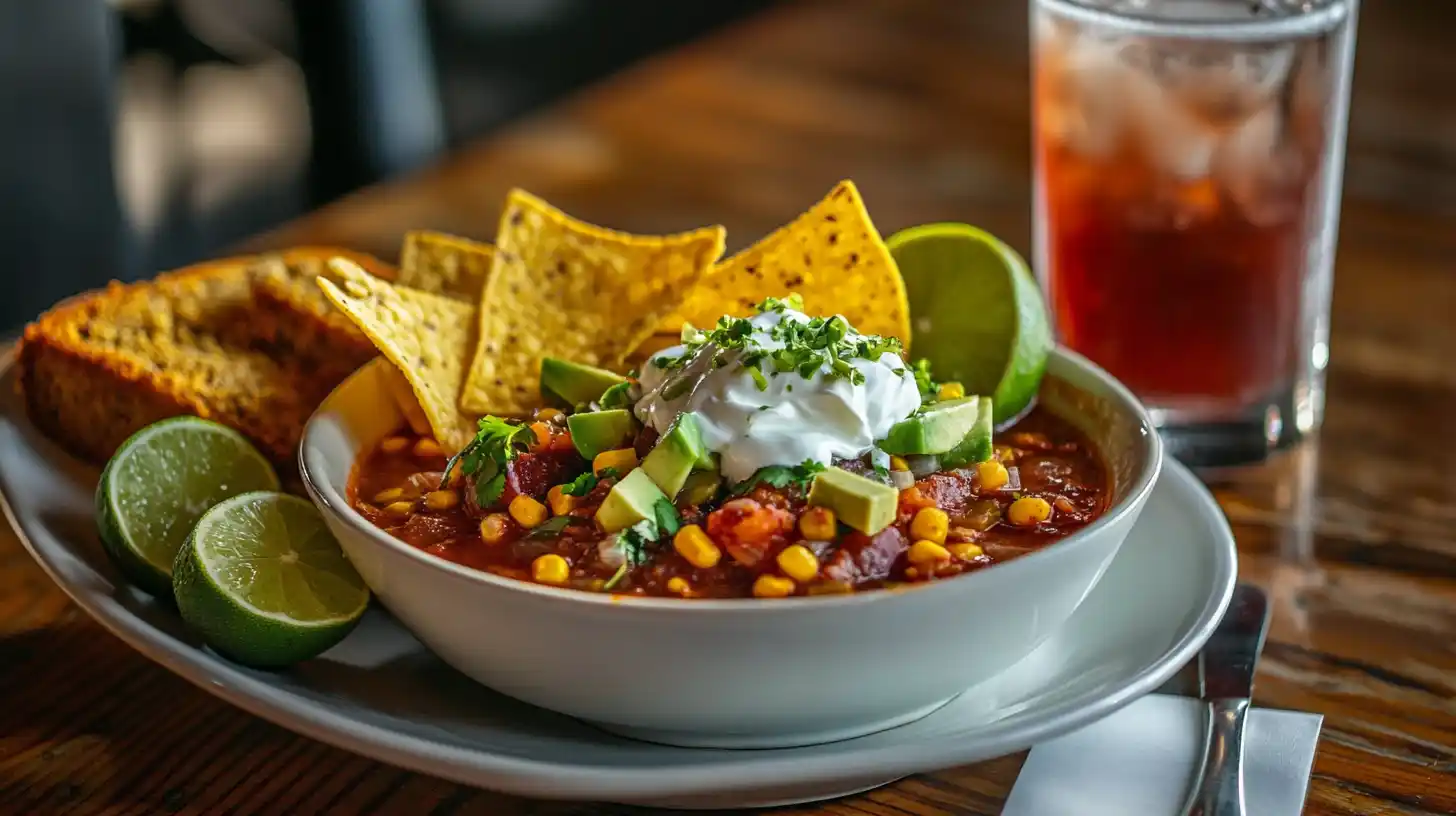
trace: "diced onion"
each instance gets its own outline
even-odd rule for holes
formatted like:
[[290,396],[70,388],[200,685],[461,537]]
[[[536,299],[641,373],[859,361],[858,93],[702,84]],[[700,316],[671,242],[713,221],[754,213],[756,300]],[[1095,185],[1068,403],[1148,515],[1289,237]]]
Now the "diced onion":
[[1008,476],[1008,481],[1001,489],[1002,491],[1015,492],[1022,490],[1022,485],[1018,467],[1012,466],[1007,468]]
[[915,479],[923,478],[936,472],[940,469],[938,456],[931,454],[924,455],[910,455],[905,457],[908,466]]
[[908,488],[915,483],[915,477],[911,471],[890,471],[890,481],[897,490],[903,490]]
[[420,472],[410,475],[407,480],[410,486],[419,491],[432,491],[438,489],[445,475],[441,472],[435,471],[429,472]]
[[622,566],[626,561],[626,554],[624,549],[620,546],[616,536],[611,536],[601,542],[598,546],[599,556],[604,564],[613,567]]

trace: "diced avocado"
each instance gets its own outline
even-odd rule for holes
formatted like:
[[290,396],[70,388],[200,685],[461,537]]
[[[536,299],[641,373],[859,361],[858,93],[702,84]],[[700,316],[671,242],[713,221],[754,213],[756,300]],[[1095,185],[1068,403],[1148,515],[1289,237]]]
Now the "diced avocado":
[[629,408],[632,404],[630,393],[633,384],[628,381],[623,381],[609,387],[597,399],[598,403],[602,409]]
[[626,381],[625,377],[607,370],[569,361],[547,357],[542,360],[540,375],[540,388],[544,396],[568,407],[588,403],[597,399],[610,387]]
[[702,505],[714,499],[722,489],[722,475],[715,470],[696,470],[688,475],[677,498],[681,505]]
[[637,422],[630,411],[622,409],[572,414],[567,419],[567,424],[575,447],[584,458],[590,461],[601,452],[626,447],[631,443],[638,430]]
[[885,439],[878,444],[881,449],[896,455],[937,454],[948,452],[959,445],[975,424],[980,414],[980,397],[973,396],[929,404],[923,411],[892,426]]
[[980,397],[977,420],[970,430],[956,447],[940,456],[940,467],[946,470],[965,467],[988,460],[992,456],[993,414],[993,403],[990,397]]
[[639,467],[632,470],[612,487],[595,515],[596,520],[607,533],[614,533],[645,520],[655,519],[654,508],[657,502],[666,500],[665,496],[643,469]]
[[892,524],[896,517],[899,491],[891,485],[881,483],[836,467],[829,467],[815,475],[808,497],[809,505],[826,507],[833,510],[838,520],[865,534],[874,535]]
[[641,467],[670,499],[675,498],[690,473],[706,455],[695,414],[688,412],[680,415],[666,434],[659,439],[655,446],[642,461]]

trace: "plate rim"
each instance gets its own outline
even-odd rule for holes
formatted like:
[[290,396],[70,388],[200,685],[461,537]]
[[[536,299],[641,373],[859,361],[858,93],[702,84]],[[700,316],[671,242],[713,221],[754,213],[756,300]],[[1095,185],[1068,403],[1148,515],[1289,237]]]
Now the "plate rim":
[[[225,702],[294,733],[395,766],[461,783],[526,797],[626,801],[648,801],[684,795],[746,791],[774,786],[826,782],[860,776],[924,773],[1008,754],[1056,737],[1111,714],[1160,686],[1192,658],[1209,636],[1228,606],[1237,577],[1236,544],[1227,520],[1211,494],[1185,467],[1168,457],[1158,481],[1191,499],[1189,512],[1202,518],[1217,543],[1209,593],[1179,640],[1115,688],[1087,701],[1084,696],[1049,707],[1054,715],[996,731],[970,749],[955,753],[956,744],[970,746],[962,739],[883,744],[861,750],[814,754],[811,746],[792,759],[777,750],[754,759],[686,767],[593,767],[547,759],[526,759],[440,742],[360,720],[284,689],[203,649],[185,647],[123,606],[113,596],[62,580],[13,509],[4,460],[0,457],[0,508],[21,544],[51,580],[87,615],[144,657]],[[7,408],[0,416],[20,434],[33,425],[22,409],[20,418]],[[0,381],[14,381],[14,353],[0,363]],[[12,395],[6,405],[13,409],[20,401]],[[44,533],[60,542],[61,537],[45,528]]]

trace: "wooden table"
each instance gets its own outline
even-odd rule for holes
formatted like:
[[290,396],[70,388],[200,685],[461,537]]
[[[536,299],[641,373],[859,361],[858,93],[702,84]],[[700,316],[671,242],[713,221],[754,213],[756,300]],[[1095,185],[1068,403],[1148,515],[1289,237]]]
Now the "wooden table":
[[[1328,412],[1322,442],[1220,487],[1219,495],[1241,538],[1243,577],[1269,588],[1276,611],[1256,690],[1260,704],[1323,712],[1327,717],[1308,803],[1314,814],[1435,814],[1456,812],[1456,342],[1456,50],[1447,43],[1456,7],[1424,0],[1370,2],[1362,25],[1335,301]],[[720,35],[647,63],[408,179],[373,188],[265,237],[258,245],[335,242],[393,256],[404,229],[427,226],[489,238],[506,189],[521,184],[581,217],[650,232],[722,222],[738,247],[786,220],[844,176],[857,180],[883,232],[934,219],[979,223],[1027,249],[1030,215],[1026,27],[1024,4],[885,0],[789,3]],[[137,656],[70,606],[8,534],[0,542],[0,813],[151,813],[155,812],[600,814],[638,812],[621,806],[528,802],[390,768],[297,736],[232,709]],[[869,794],[790,812],[849,814],[997,813],[1023,760],[1015,756],[909,780]]]

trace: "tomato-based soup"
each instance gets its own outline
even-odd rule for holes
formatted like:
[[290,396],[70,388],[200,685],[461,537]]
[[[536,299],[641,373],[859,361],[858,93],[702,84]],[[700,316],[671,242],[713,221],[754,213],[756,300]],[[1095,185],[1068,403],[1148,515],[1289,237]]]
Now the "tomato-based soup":
[[[561,488],[592,468],[576,453],[559,412],[547,411],[532,425],[537,441],[508,464],[500,496],[488,507],[480,507],[473,484],[457,478],[442,486],[447,461],[433,442],[400,432],[367,453],[355,468],[348,499],[369,521],[409,545],[446,560],[515,579],[615,594],[713,598],[798,596],[842,593],[940,580],[987,567],[1045,547],[1090,523],[1106,510],[1111,490],[1108,470],[1084,435],[1050,412],[1039,407],[995,438],[993,460],[968,468],[890,479],[901,484],[896,523],[870,536],[830,520],[826,530],[822,511],[808,507],[802,483],[778,487],[762,482],[738,496],[726,487],[700,505],[689,504],[684,490],[676,505],[681,531],[643,548],[640,563],[628,564],[603,556],[610,537],[595,524],[593,516],[616,480],[607,475],[579,496],[567,496]],[[643,436],[637,447],[650,448],[654,440]],[[891,470],[908,467],[896,459]]]

